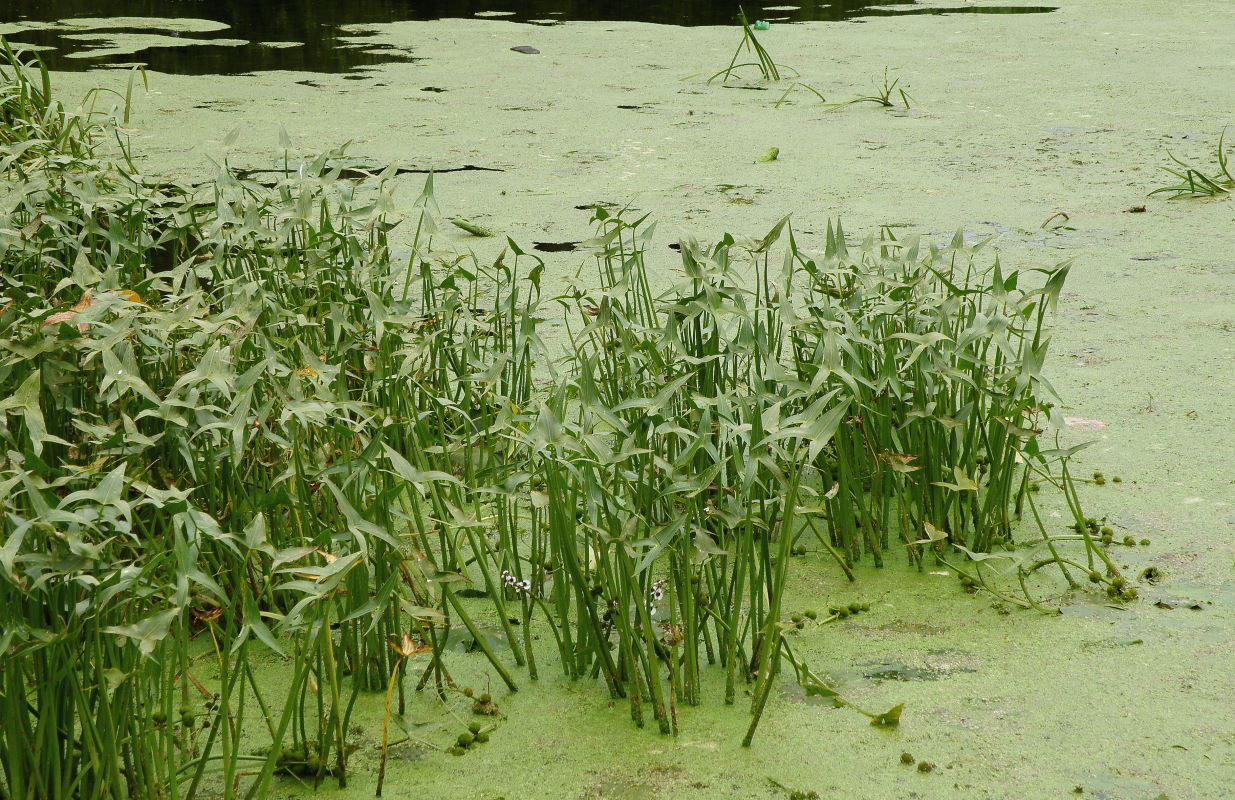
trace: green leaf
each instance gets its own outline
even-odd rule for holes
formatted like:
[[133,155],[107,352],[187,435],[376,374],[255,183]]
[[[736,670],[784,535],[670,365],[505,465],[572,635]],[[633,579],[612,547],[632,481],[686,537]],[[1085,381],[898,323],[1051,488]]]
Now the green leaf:
[[131,625],[121,626],[112,626],[104,629],[105,633],[113,634],[136,642],[142,655],[149,656],[160,641],[166,637],[172,624],[181,613],[180,608],[174,608],[159,613]]
[[23,381],[14,395],[0,401],[0,411],[19,410],[24,419],[26,431],[31,441],[34,453],[41,456],[43,444],[54,438],[48,436],[45,422],[39,401],[41,372],[36,369]]
[[980,487],[974,482],[958,467],[954,466],[953,471],[955,483],[941,482],[932,482],[932,485],[940,486],[955,491],[977,491]]
[[244,623],[231,649],[234,653],[251,634],[273,652],[281,656],[286,655],[279,645],[273,634],[265,623],[257,606],[251,597],[246,597],[244,604]]
[[947,531],[942,531],[936,528],[929,522],[924,521],[923,524],[927,537],[926,539],[915,540],[914,544],[929,544],[946,539],[948,535]]
[[872,716],[870,723],[872,726],[883,727],[895,727],[899,725],[901,715],[903,708],[903,704],[899,704],[883,712]]
[[463,483],[456,476],[440,471],[420,471],[415,468],[399,453],[388,445],[383,444],[383,449],[395,473],[404,480],[415,485],[420,485],[439,481],[458,484]]
[[981,553],[972,551],[961,545],[953,543],[953,547],[963,552],[973,561],[977,562],[1003,559],[1018,562],[1022,560],[1021,556],[1016,554],[1007,552],[991,553]]

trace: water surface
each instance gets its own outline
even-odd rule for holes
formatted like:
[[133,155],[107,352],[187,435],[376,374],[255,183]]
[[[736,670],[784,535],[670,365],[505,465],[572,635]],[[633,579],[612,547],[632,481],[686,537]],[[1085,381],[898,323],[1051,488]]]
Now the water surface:
[[[415,60],[412,51],[366,41],[371,26],[400,21],[480,17],[543,25],[572,21],[631,21],[687,26],[735,24],[735,0],[379,0],[287,0],[275,3],[252,0],[46,0],[37,4],[7,3],[0,5],[0,29],[33,25],[12,35],[14,41],[39,48],[41,56],[53,70],[79,71],[102,67],[125,67],[139,63],[155,71],[173,74],[240,74],[271,70],[287,70],[340,73],[384,63]],[[1045,6],[960,5],[948,8],[921,6],[909,0],[838,0],[828,3],[808,2],[798,5],[780,0],[744,4],[750,17],[775,22],[839,21],[898,15],[962,13],[1040,13],[1055,10]]]

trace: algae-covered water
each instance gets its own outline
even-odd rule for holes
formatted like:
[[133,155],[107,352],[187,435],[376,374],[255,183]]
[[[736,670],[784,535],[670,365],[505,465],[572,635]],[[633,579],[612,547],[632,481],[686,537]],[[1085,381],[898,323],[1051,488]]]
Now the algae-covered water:
[[[397,21],[484,18],[548,27],[571,21],[630,21],[692,26],[734,24],[738,7],[727,0],[622,0],[509,0],[493,6],[468,0],[438,0],[427,4],[406,0],[284,0],[275,8],[259,0],[216,0],[207,4],[162,3],[149,0],[44,0],[38,3],[0,6],[0,22],[24,25],[23,42],[42,49],[46,62],[55,69],[78,70],[129,64],[136,58],[152,69],[179,74],[236,74],[275,69],[338,73],[373,65],[410,59],[405,46],[376,46],[368,40],[376,26]],[[802,5],[777,5],[775,0],[746,5],[751,16],[774,22],[835,21],[890,15],[981,13],[1047,13],[1054,6],[1004,5],[994,3],[935,6],[906,1],[843,0]]]
[[[963,594],[952,576],[865,568],[851,585],[829,562],[807,560],[794,568],[792,607],[867,600],[870,613],[797,635],[793,644],[864,708],[906,704],[901,725],[887,731],[786,688],[773,701],[752,749],[739,747],[747,709],[710,702],[681,712],[680,738],[635,729],[597,683],[566,684],[549,676],[511,696],[494,691],[504,716],[490,743],[460,758],[405,745],[392,751],[387,798],[769,798],[790,796],[768,781],[825,798],[1223,798],[1235,778],[1235,467],[1235,249],[1235,202],[1146,199],[1163,181],[1167,152],[1208,165],[1223,127],[1235,122],[1235,5],[1218,0],[1164,4],[1150,0],[1063,0],[1053,13],[906,15],[772,25],[760,41],[831,102],[869,93],[890,66],[908,87],[912,107],[891,112],[866,104],[828,112],[802,91],[773,106],[782,89],[705,82],[727,63],[740,36],[733,26],[682,27],[625,21],[575,21],[549,26],[482,18],[366,23],[359,53],[398,51],[407,61],[353,60],[342,73],[265,69],[244,76],[150,74],[150,92],[137,94],[131,123],[146,171],[196,177],[237,128],[231,163],[260,168],[279,156],[279,125],[308,153],[342,142],[372,163],[443,169],[472,165],[496,170],[443,172],[434,179],[442,212],[480,222],[526,245],[587,239],[589,204],[627,204],[653,215],[665,271],[674,268],[677,237],[763,232],[786,213],[808,245],[835,215],[854,233],[890,223],[899,232],[943,240],[957,229],[994,236],[1003,261],[1025,266],[1075,262],[1059,311],[1049,377],[1076,423],[1067,441],[1097,440],[1079,462],[1123,481],[1083,489],[1087,508],[1123,534],[1152,543],[1118,551],[1130,576],[1153,564],[1164,574],[1127,608],[1077,601],[1059,617],[1003,612],[987,597]],[[376,748],[364,746],[349,789],[318,788],[322,798],[372,796]],[[127,74],[94,70],[56,76],[66,97],[96,86],[123,87]],[[438,244],[494,257],[504,242],[445,232]],[[567,251],[540,253],[558,282],[573,274],[587,257]],[[456,673],[480,686],[487,680],[480,656],[458,655]],[[369,743],[380,725],[381,698],[372,697],[357,718]],[[178,14],[176,24],[249,42],[246,34]],[[309,789],[287,778],[271,796],[304,797]],[[899,763],[902,751],[937,765],[927,774]],[[402,197],[411,203],[424,177],[407,175]],[[33,22],[0,25],[18,41]],[[129,60],[141,59],[140,38],[130,41]],[[777,161],[757,160],[770,147],[780,148]]]

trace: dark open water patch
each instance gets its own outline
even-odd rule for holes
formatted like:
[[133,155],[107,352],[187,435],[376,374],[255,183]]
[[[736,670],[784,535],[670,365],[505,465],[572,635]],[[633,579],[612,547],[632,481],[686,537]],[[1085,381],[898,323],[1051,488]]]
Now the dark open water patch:
[[[23,31],[10,37],[19,43],[45,48],[39,53],[52,69],[74,71],[141,64],[154,71],[176,74],[241,74],[275,69],[331,73],[348,72],[379,64],[415,60],[408,51],[369,41],[367,26],[406,20],[483,17],[544,25],[567,21],[634,21],[687,26],[735,24],[736,0],[275,0],[40,0],[36,2],[0,0],[0,23],[59,23],[54,27]],[[925,7],[908,0],[837,0],[828,3],[769,0],[762,4],[748,1],[744,4],[751,18],[768,19],[774,23],[853,20],[860,17],[970,13],[1045,13],[1056,9],[1044,6],[967,5],[950,8]],[[155,36],[133,52],[108,52],[116,43],[123,47],[133,34]],[[174,20],[207,20],[221,24],[216,31],[185,30]]]

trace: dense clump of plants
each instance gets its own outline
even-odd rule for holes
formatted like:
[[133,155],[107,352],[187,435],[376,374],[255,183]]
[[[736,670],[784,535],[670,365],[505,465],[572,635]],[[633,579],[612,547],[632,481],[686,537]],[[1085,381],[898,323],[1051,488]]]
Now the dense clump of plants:
[[[786,222],[761,239],[681,243],[681,281],[663,293],[651,289],[647,222],[596,212],[595,273],[557,297],[544,295],[543,264],[511,243],[493,264],[437,253],[431,179],[408,221],[394,214],[389,173],[340,181],[337,153],[320,156],[268,188],[226,171],[198,187],[158,183],[135,169],[111,117],[67,110],[52,98],[47,73],[8,54],[0,100],[0,519],[0,795],[6,799],[262,797],[277,776],[348,781],[348,755],[361,746],[386,751],[391,716],[415,690],[466,694],[480,720],[496,716],[497,702],[454,684],[447,644],[466,637],[509,691],[551,665],[569,678],[599,678],[637,722],[676,732],[678,705],[701,703],[703,670],[721,670],[728,704],[748,685],[754,698],[748,744],[783,663],[809,691],[843,701],[795,655],[786,635],[804,624],[783,607],[791,556],[816,548],[852,580],[857,561],[951,562],[970,587],[1046,609],[1031,591],[1088,577],[1122,597],[1128,589],[1081,513],[1063,452],[1040,445],[1049,417],[1045,326],[1067,268],[1027,274],[980,266],[981,247],[920,248],[884,235],[853,245],[836,224],[818,254],[800,247]],[[386,696],[381,743],[355,735],[352,714],[361,692]],[[1034,491],[1056,487],[1076,526],[1061,536],[1042,527]],[[270,654],[285,660],[287,679],[273,689],[255,676]],[[449,747],[458,754],[487,739],[492,727],[477,723]],[[396,254],[390,232],[401,222],[414,229],[409,250]],[[1020,517],[1027,508],[1037,542],[1014,543]],[[822,623],[862,612],[861,606],[831,609]],[[874,724],[896,724],[896,710],[870,716]],[[549,337],[550,320],[565,320],[566,336]]]

